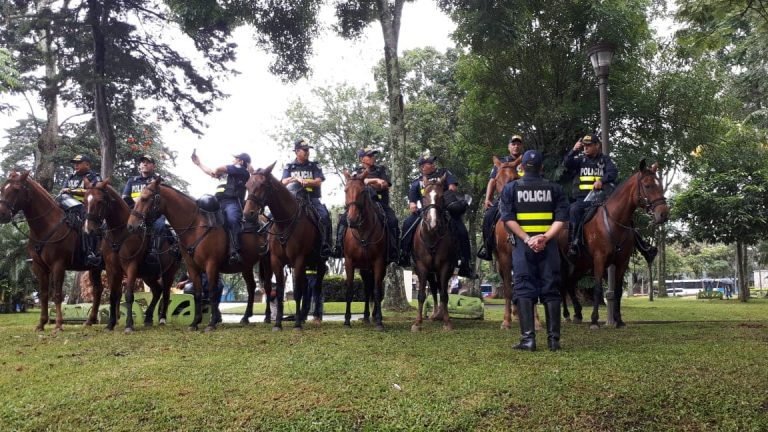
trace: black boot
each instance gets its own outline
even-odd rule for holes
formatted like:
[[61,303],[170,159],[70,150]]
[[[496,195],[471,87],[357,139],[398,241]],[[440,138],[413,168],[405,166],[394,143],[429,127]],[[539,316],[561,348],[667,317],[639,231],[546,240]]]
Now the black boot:
[[397,238],[390,234],[388,240],[388,256],[387,263],[397,263],[399,260],[399,251],[397,243]]
[[568,233],[569,241],[569,247],[567,253],[568,257],[573,258],[578,256],[578,248],[579,250],[578,239],[577,226],[574,224],[569,224],[569,229]]
[[239,226],[235,228],[231,228],[229,232],[230,238],[230,255],[228,260],[230,265],[235,265],[241,263],[242,259],[239,252],[240,250],[240,231]]
[[485,244],[478,250],[477,255],[477,257],[484,260],[489,261],[493,260],[492,259],[492,254],[489,247]]
[[87,266],[97,268],[103,266],[103,259],[101,255],[98,250],[98,238],[95,233],[87,234],[83,233],[85,240],[85,245],[86,255],[85,262]]
[[517,305],[518,315],[521,332],[521,338],[519,343],[513,346],[513,349],[531,351],[536,351],[534,319],[534,309],[535,305],[531,299],[517,299]]
[[658,253],[658,249],[654,246],[645,241],[645,239],[635,229],[635,244],[638,251],[644,258],[648,264],[651,264],[654,260]]
[[561,348],[560,343],[561,315],[560,317],[561,302],[556,300],[545,303],[545,313],[547,329],[547,344],[550,351],[556,351]]
[[320,224],[321,226],[320,232],[321,236],[321,240],[320,257],[325,258],[329,257],[333,254],[329,242],[332,236],[331,228],[329,220],[328,222],[321,220]]
[[468,260],[462,260],[459,266],[458,275],[466,278],[473,279],[475,278],[474,268]]
[[336,238],[334,246],[331,252],[330,256],[334,258],[343,258],[343,240],[346,230],[346,224],[343,224],[340,216],[339,220],[339,224],[337,226]]

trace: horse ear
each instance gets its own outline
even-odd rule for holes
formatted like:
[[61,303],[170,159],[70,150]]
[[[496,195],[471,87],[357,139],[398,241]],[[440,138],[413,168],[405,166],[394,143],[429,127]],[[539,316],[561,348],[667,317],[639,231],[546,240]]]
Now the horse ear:
[[271,174],[272,170],[276,164],[277,160],[270,165],[264,169],[264,173],[267,174]]
[[498,168],[500,168],[502,163],[500,159],[495,155],[494,154],[492,158],[493,162],[494,166],[495,166]]
[[83,181],[84,188],[88,189],[93,187],[94,186],[96,185],[92,184],[88,178],[84,178]]
[[659,167],[658,162],[655,162],[651,165],[650,170],[654,173],[656,173]]
[[30,173],[29,171],[24,171],[26,172],[21,173],[19,180],[23,182],[24,181],[26,181]]
[[105,187],[112,184],[111,183],[112,179],[111,177],[112,176],[108,177],[102,182],[103,187]]
[[362,180],[368,177],[369,170],[363,170],[362,174],[357,177]]
[[646,170],[647,163],[646,165],[646,160],[643,158],[640,162],[639,171],[642,172]]
[[447,173],[444,173],[441,177],[439,181],[442,185],[443,184],[446,182],[447,177]]
[[351,177],[348,170],[344,168],[343,175],[346,181],[350,180]]

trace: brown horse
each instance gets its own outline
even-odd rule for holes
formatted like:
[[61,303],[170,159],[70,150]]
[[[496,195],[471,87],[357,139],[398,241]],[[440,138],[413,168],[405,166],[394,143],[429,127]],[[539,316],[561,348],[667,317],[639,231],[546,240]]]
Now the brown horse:
[[[61,305],[63,299],[62,288],[66,270],[87,270],[94,286],[101,294],[102,286],[99,269],[94,269],[76,261],[77,252],[81,245],[79,229],[67,223],[65,213],[42,186],[29,177],[29,172],[20,173],[11,172],[0,190],[0,223],[8,223],[17,212],[23,211],[29,227],[29,238],[27,249],[32,261],[32,270],[38,281],[38,290],[41,308],[39,323],[35,328],[41,332],[49,319],[48,309],[49,287],[53,286],[53,299],[56,311],[55,333],[62,330],[63,319]],[[101,296],[94,296],[92,311],[85,325],[95,324]]]
[[[493,252],[496,258],[496,268],[502,280],[502,284],[505,301],[504,314],[501,328],[507,330],[511,328],[511,321],[517,314],[516,306],[512,302],[512,293],[514,288],[512,282],[512,255],[515,245],[514,234],[506,228],[504,222],[499,219],[494,226],[495,247]],[[509,162],[503,162],[493,155],[493,162],[497,169],[497,174],[494,180],[496,195],[500,197],[506,184],[519,178],[518,167],[521,162],[521,157]],[[534,311],[536,330],[541,329],[537,310]]]
[[[220,273],[241,273],[245,281],[250,295],[255,289],[253,268],[267,251],[264,234],[243,232],[242,238],[241,263],[228,264],[228,235],[223,226],[216,222],[217,214],[200,209],[195,200],[183,193],[169,186],[161,184],[161,178],[156,178],[143,189],[127,222],[128,230],[132,232],[151,230],[151,224],[160,214],[164,215],[179,237],[182,255],[185,261],[189,275],[195,287],[195,314],[190,330],[196,330],[202,319],[202,288],[201,273],[206,272],[209,283],[212,316],[205,331],[213,330],[221,320],[219,306],[221,291],[217,282]],[[269,274],[261,265],[259,270],[262,277]],[[242,319],[247,323],[247,316]]]
[[413,254],[415,263],[414,268],[419,280],[418,307],[418,317],[410,329],[415,332],[420,331],[423,319],[423,308],[426,297],[425,285],[429,282],[432,292],[440,294],[440,301],[435,303],[435,317],[442,317],[444,330],[453,330],[448,311],[448,291],[449,281],[457,264],[458,258],[458,241],[451,231],[451,221],[444,204],[445,175],[441,178],[430,182],[425,176],[423,180],[425,187],[422,199],[421,220],[415,229],[414,238]]
[[[595,278],[594,303],[590,327],[594,329],[598,328],[598,308],[603,296],[602,277],[606,278],[608,289],[605,293],[607,304],[607,325],[618,327],[626,326],[621,317],[620,307],[623,280],[634,248],[634,235],[632,221],[634,211],[638,208],[642,208],[653,217],[653,222],[658,225],[667,221],[669,211],[661,182],[656,173],[657,164],[647,169],[645,159],[640,164],[638,171],[620,185],[584,226],[583,231],[587,250],[582,249],[581,253],[573,262],[563,258],[561,272],[564,290],[569,293],[574,301],[575,319],[581,320],[581,307],[574,294],[576,285],[579,279],[591,271]],[[568,230],[562,230],[558,239],[562,256],[566,256],[568,244]]]
[[[86,192],[84,201],[86,208],[86,220],[83,231],[88,232],[99,230],[104,221],[107,226],[104,239],[110,247],[104,249],[104,258],[110,295],[110,316],[107,329],[112,330],[116,324],[119,312],[123,276],[127,281],[125,293],[127,312],[125,333],[131,333],[134,327],[132,308],[134,299],[133,288],[138,276],[151,288],[152,299],[145,313],[144,322],[145,326],[152,326],[155,307],[161,299],[159,310],[159,320],[161,325],[166,324],[166,315],[170,297],[170,290],[180,263],[175,251],[171,250],[172,243],[167,239],[163,240],[156,265],[150,265],[144,262],[150,245],[150,232],[135,234],[129,233],[126,226],[131,210],[118,193],[110,185],[110,179],[92,185],[86,178],[85,182]],[[101,296],[101,292],[96,292],[95,296]]]
[[359,175],[351,175],[345,169],[344,176],[346,180],[345,193],[345,207],[348,226],[344,236],[344,252],[347,289],[346,294],[346,308],[344,326],[350,326],[353,283],[355,268],[359,269],[363,280],[365,296],[364,322],[369,322],[369,304],[372,296],[374,304],[373,314],[376,330],[383,330],[381,303],[383,299],[383,283],[386,272],[387,246],[387,235],[384,221],[377,214],[376,203],[372,200],[370,189],[363,183],[369,172],[365,171]]
[[317,272],[318,287],[321,287],[326,268],[325,259],[320,257],[319,252],[320,231],[311,216],[309,201],[295,197],[284,185],[271,174],[275,163],[263,169],[259,168],[252,173],[246,185],[248,195],[243,213],[246,221],[256,221],[268,205],[272,215],[272,222],[268,229],[268,240],[271,264],[276,280],[277,314],[273,330],[278,331],[282,329],[283,311],[283,298],[285,286],[285,274],[283,270],[285,266],[293,267],[294,295],[296,306],[296,319],[293,327],[300,331],[308,314],[310,302],[307,288],[306,267],[314,267]]

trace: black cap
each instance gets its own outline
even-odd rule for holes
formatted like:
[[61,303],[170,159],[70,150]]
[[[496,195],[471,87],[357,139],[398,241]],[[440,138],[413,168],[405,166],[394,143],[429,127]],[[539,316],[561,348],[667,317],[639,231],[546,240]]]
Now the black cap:
[[509,143],[515,142],[516,141],[523,142],[522,137],[519,135],[512,135],[509,140]]
[[232,155],[236,158],[241,160],[247,164],[251,163],[251,159],[250,156],[246,153],[242,153],[238,154]]
[[145,160],[152,163],[156,163],[154,159],[151,155],[147,154],[144,154],[138,159],[140,163],[141,162]]
[[313,147],[308,144],[308,140],[304,138],[298,138],[294,143],[294,151],[301,149],[307,150],[313,148]]
[[91,163],[91,159],[86,155],[80,154],[78,154],[70,160],[70,163],[74,163],[85,162]]
[[541,167],[543,163],[543,159],[541,153],[535,150],[529,150],[524,153],[522,160],[522,164],[526,167],[533,167],[531,168]]
[[426,163],[434,163],[437,158],[436,156],[427,156],[423,155],[419,157],[418,161],[418,165],[420,166]]
[[357,155],[359,159],[365,156],[373,156],[381,152],[379,150],[368,147],[364,148],[357,151]]
[[601,140],[598,134],[589,134],[582,138],[582,144],[597,144],[601,143]]

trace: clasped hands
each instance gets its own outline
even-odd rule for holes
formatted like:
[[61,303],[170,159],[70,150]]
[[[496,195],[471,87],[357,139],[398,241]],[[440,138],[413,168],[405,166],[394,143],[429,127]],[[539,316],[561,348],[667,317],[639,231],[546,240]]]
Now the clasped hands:
[[543,251],[546,246],[547,241],[547,237],[543,234],[533,236],[529,236],[525,242],[533,251],[537,253]]

